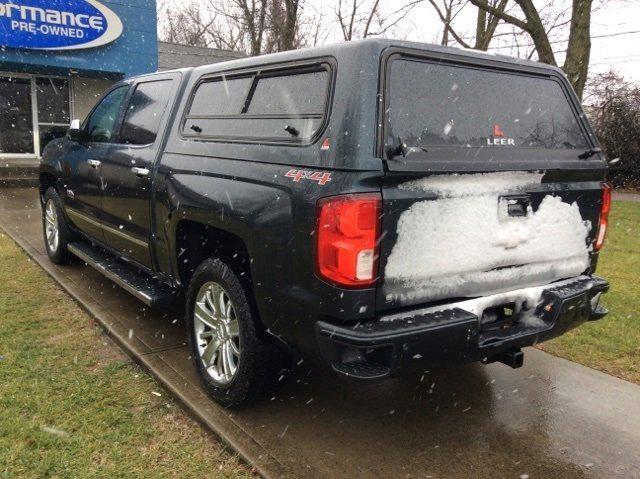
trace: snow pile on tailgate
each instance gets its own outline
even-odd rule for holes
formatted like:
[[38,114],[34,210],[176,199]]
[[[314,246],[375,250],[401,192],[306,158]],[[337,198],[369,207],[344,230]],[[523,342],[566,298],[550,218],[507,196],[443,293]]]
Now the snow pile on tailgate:
[[587,239],[591,226],[590,221],[583,221],[577,205],[563,202],[561,198],[549,195],[543,198],[535,212],[529,205],[525,217],[508,216],[506,201],[502,196],[517,194],[540,185],[543,174],[528,172],[506,172],[481,174],[434,176],[400,184],[401,189],[420,191],[437,195],[437,199],[417,202],[400,215],[397,230],[397,240],[389,256],[384,273],[384,292],[388,301],[399,296],[428,301],[446,298],[472,296],[543,284],[581,274],[589,266],[589,249]]

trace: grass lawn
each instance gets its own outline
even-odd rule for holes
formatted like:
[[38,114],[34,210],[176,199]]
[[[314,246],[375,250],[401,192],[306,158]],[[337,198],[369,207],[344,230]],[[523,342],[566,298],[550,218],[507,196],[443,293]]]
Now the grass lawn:
[[611,374],[640,384],[640,203],[628,201],[614,201],[610,218],[610,229],[600,257],[597,273],[611,282],[611,290],[603,298],[603,304],[610,310],[610,314],[601,321],[585,324],[561,337],[541,345],[541,349],[551,353]]
[[34,263],[5,235],[0,232],[0,478],[56,478],[207,477],[251,477],[250,468],[212,439],[172,401],[162,387],[125,357],[92,320]]

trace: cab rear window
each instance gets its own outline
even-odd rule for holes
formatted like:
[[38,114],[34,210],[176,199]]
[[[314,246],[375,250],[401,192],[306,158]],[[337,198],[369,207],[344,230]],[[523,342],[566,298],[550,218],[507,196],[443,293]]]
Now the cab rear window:
[[557,149],[584,149],[588,147],[588,143],[565,94],[560,84],[551,78],[502,72],[480,68],[475,68],[408,59],[395,59],[391,64],[387,117],[387,137],[391,136],[394,141],[400,140],[409,147],[483,147]]

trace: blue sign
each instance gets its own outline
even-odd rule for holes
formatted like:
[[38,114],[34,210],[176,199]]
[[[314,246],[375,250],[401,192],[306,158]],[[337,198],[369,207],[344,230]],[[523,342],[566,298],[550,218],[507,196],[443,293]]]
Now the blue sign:
[[122,21],[112,10],[96,0],[0,0],[0,45],[7,47],[40,50],[72,50],[92,48],[109,44],[121,36],[123,29]]

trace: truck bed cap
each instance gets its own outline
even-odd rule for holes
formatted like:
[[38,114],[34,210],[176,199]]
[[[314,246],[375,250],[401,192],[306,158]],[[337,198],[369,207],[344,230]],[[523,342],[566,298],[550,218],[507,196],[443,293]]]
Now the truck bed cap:
[[415,50],[436,54],[451,55],[473,59],[488,59],[514,65],[552,70],[556,72],[563,72],[558,67],[520,58],[469,49],[444,46],[426,43],[389,39],[370,38],[321,46],[238,59],[194,68],[199,73],[205,73],[226,70],[230,68],[247,68],[267,63],[287,62],[325,56],[332,56],[337,57],[371,55],[377,57],[385,50],[389,48],[395,48]]

